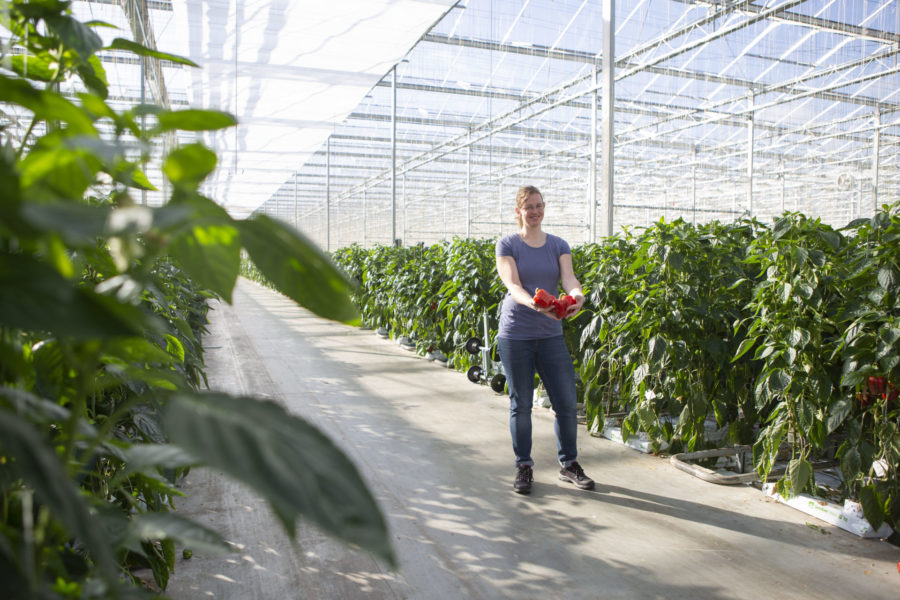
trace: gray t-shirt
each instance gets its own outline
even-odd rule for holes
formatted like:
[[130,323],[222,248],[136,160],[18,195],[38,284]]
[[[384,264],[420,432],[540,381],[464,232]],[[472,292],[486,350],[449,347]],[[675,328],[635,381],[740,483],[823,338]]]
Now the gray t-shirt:
[[[531,247],[522,240],[517,233],[502,237],[496,244],[496,256],[512,256],[517,266],[520,281],[525,290],[534,295],[536,288],[543,288],[556,297],[559,293],[560,275],[559,256],[572,253],[567,242],[558,236],[547,234],[545,244],[538,248]],[[508,291],[502,303],[498,336],[517,340],[540,339],[562,335],[562,322],[553,319],[527,306],[517,303]]]

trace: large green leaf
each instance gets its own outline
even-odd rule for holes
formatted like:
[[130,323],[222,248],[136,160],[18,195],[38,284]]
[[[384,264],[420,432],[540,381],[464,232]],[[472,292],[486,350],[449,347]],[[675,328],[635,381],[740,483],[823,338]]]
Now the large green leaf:
[[241,248],[237,231],[232,225],[198,224],[172,241],[169,247],[171,254],[178,260],[185,270],[197,283],[221,296],[225,300],[231,304],[233,289],[240,271]]
[[168,131],[178,130],[189,131],[209,131],[227,128],[236,125],[237,121],[233,115],[222,111],[191,109],[177,111],[163,111],[156,114],[159,123],[153,132],[157,134]]
[[859,493],[859,500],[862,506],[864,515],[867,520],[873,529],[878,529],[884,521],[885,514],[882,508],[878,493],[875,488],[874,484],[869,484],[860,488]]
[[50,91],[34,89],[26,80],[9,78],[0,74],[0,101],[19,105],[33,112],[36,118],[50,121],[54,120],[63,121],[69,124],[69,133],[88,133],[96,135],[96,131],[90,117],[81,109],[61,96]]
[[215,169],[217,162],[217,155],[199,143],[183,146],[171,152],[163,165],[163,171],[175,187],[193,189]]
[[139,513],[132,517],[126,540],[126,543],[133,546],[135,542],[144,541],[170,540],[194,551],[200,551],[207,555],[218,555],[226,553],[232,550],[224,538],[216,532],[188,519],[175,514],[167,513]]
[[232,397],[221,393],[191,394],[181,393],[169,398],[164,413],[164,423],[171,440],[202,460],[251,486],[269,502],[289,533],[293,533],[297,518],[303,515],[330,533],[367,549],[393,564],[394,557],[387,535],[386,525],[376,503],[354,465],[330,440],[314,427],[273,402],[244,397]]
[[45,18],[49,30],[60,38],[65,45],[76,52],[81,60],[85,62],[102,47],[102,40],[98,34],[93,31],[83,23],[67,15],[60,14]]
[[230,303],[234,286],[240,271],[241,241],[233,220],[222,207],[207,198],[194,194],[177,195],[170,204],[159,212],[181,211],[180,216],[173,214],[173,220],[161,215],[160,222],[166,221],[166,229],[173,237],[167,249],[177,259],[183,268],[197,283],[214,292]]
[[170,61],[175,63],[193,67],[200,67],[196,63],[185,57],[164,52],[148,48],[138,43],[122,38],[115,38],[108,47],[109,49],[126,50],[138,55]]
[[54,203],[26,203],[21,210],[21,215],[30,224],[37,229],[49,232],[56,232],[69,244],[73,246],[79,246],[96,243],[96,237],[102,235],[111,211],[109,206],[92,206],[80,203],[62,202]]
[[31,424],[6,410],[0,420],[0,450],[8,457],[7,464],[34,492],[36,499],[47,507],[54,518],[60,522],[70,534],[89,549],[93,559],[107,578],[114,579],[116,575],[116,567],[109,543],[101,528],[95,525],[85,500],[67,474],[52,448],[47,445]]
[[336,268],[327,256],[303,235],[285,224],[260,214],[255,218],[235,222],[240,231],[244,246],[260,271],[283,293],[311,311],[323,317],[353,324],[359,324],[359,314],[350,297],[355,288],[348,278]]
[[0,325],[22,330],[49,331],[58,336],[70,336],[76,338],[104,338],[118,336],[140,336],[147,330],[160,330],[158,322],[136,306],[118,303],[115,299],[97,294],[64,278],[49,266],[26,255],[0,253]]

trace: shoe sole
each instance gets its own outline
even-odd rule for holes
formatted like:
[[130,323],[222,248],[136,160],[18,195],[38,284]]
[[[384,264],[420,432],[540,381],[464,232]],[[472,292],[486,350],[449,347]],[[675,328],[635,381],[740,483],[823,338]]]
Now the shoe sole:
[[559,480],[564,481],[570,483],[583,490],[590,490],[594,488],[594,481],[589,484],[579,484],[565,476],[559,475]]

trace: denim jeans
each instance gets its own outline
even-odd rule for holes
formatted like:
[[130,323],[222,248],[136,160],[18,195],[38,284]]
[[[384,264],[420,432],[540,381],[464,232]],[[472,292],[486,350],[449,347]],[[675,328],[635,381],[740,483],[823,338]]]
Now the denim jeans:
[[555,413],[555,430],[557,441],[558,460],[561,466],[567,466],[577,459],[576,437],[577,433],[576,393],[573,363],[563,336],[531,340],[517,340],[498,338],[499,352],[507,380],[510,400],[510,428],[516,465],[534,465],[531,455],[532,443],[532,426],[531,413],[533,404],[534,376],[536,371],[547,390],[552,407]]

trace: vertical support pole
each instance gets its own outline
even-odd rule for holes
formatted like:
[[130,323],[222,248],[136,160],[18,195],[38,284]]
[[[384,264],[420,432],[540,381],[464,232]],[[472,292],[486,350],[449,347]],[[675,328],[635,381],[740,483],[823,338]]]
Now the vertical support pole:
[[298,177],[299,173],[295,172],[294,175],[293,187],[294,195],[294,225],[295,229],[300,230],[299,221],[299,215],[298,192]]
[[325,211],[325,234],[326,238],[325,247],[326,251],[330,251],[330,212],[331,214],[330,182],[331,147],[330,142],[331,138],[329,136],[326,141],[326,188]]
[[403,175],[402,196],[403,226],[402,227],[402,239],[407,240],[407,186],[406,188],[407,180],[407,174],[405,171]]
[[[466,179],[466,228],[465,230],[467,239],[471,237],[471,224],[472,220],[471,207],[471,146],[467,144],[466,151],[466,160],[467,164]],[[469,133],[469,144],[471,141],[471,130]]]
[[363,190],[363,196],[362,200],[363,206],[363,221],[362,225],[363,231],[362,233],[363,247],[367,247],[367,190]]
[[391,104],[391,244],[395,243],[397,239],[396,230],[396,164],[397,146],[396,133],[397,99],[396,89],[397,80],[397,66],[392,67],[391,94],[392,99]]
[[406,174],[404,171],[403,176],[403,195],[401,199],[401,203],[403,206],[403,226],[401,236],[402,234],[404,240],[407,239],[407,235],[408,230],[406,222]]
[[503,216],[502,207],[503,203],[502,198],[503,186],[503,182],[501,179],[498,183],[498,235],[502,237],[503,229]]
[[604,235],[608,237],[613,235],[614,179],[614,102],[615,94],[614,90],[615,72],[615,0],[603,0],[602,11],[602,66],[603,70],[602,123],[602,144],[601,203],[605,208]]
[[880,146],[881,118],[880,106],[875,111],[875,125],[873,145],[872,172],[872,214],[874,215],[878,209],[878,192],[879,178]]
[[781,194],[781,213],[784,214],[786,207],[786,176],[783,159],[780,163]]
[[755,130],[754,123],[755,119],[754,108],[754,92],[751,90],[748,95],[748,104],[750,110],[748,118],[748,131],[747,168],[748,188],[747,195],[748,205],[747,209],[749,215],[752,219],[753,213],[753,199],[754,177],[753,166],[754,168],[754,134]]
[[[140,59],[140,100],[141,104],[145,104],[145,88],[147,57],[141,56]],[[146,128],[145,125],[145,111],[142,111],[140,119],[140,128],[143,135]],[[144,189],[141,190],[141,205],[147,206],[147,191]],[[142,161],[142,169],[146,174],[146,161]],[[142,38],[138,43],[144,43]],[[164,196],[163,202],[166,201]],[[143,155],[143,149],[141,151]]]
[[691,176],[692,180],[691,185],[692,209],[692,224],[696,225],[696,217],[697,183],[696,178],[697,162],[698,150],[696,144],[692,151],[692,159]]
[[597,228],[597,154],[598,104],[599,100],[597,87],[599,82],[598,70],[595,66],[592,77],[593,91],[591,98],[591,145],[589,171],[588,216],[588,243],[592,243],[596,241]]

